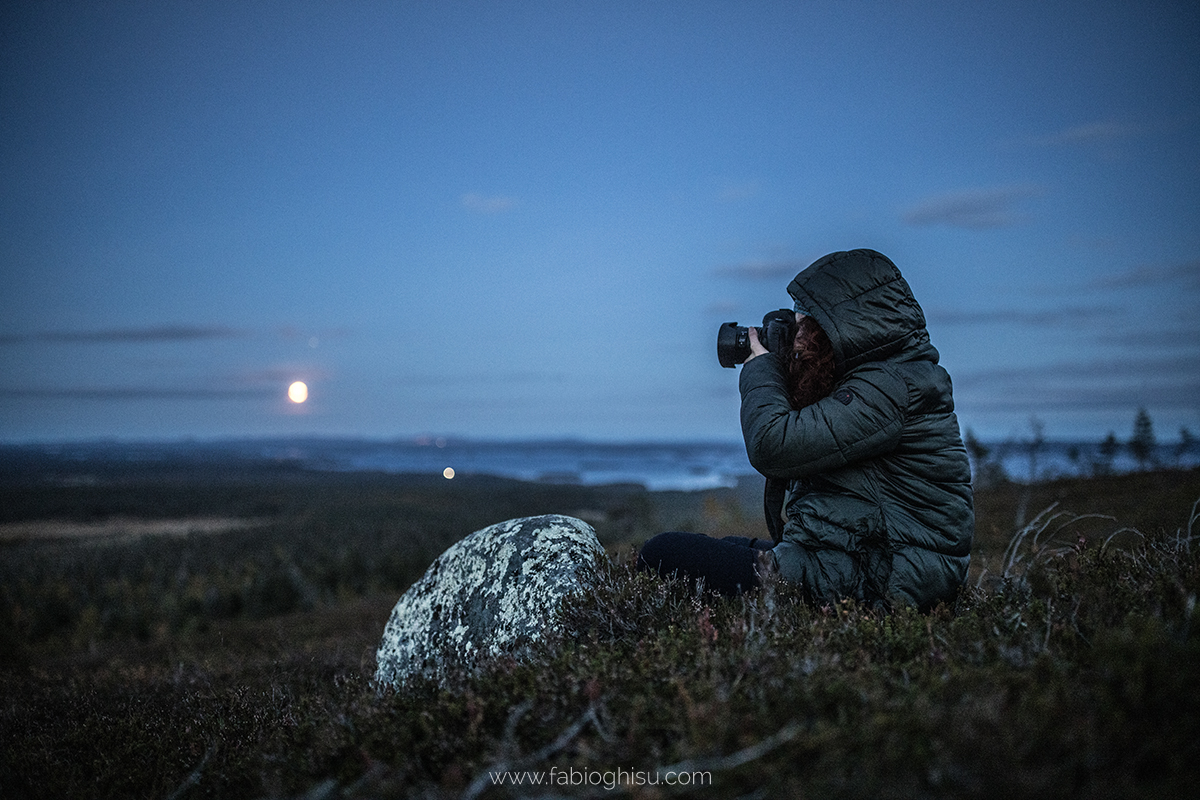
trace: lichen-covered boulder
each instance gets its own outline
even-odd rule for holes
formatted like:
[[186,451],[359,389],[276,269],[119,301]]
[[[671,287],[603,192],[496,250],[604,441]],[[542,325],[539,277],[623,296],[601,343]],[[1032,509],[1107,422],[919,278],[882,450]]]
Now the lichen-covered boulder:
[[391,613],[377,652],[376,684],[399,686],[416,676],[441,677],[446,668],[471,665],[481,658],[514,652],[552,632],[557,609],[565,596],[586,586],[596,574],[597,560],[605,554],[591,526],[578,519],[556,514],[505,521],[473,533],[447,549],[401,597]]

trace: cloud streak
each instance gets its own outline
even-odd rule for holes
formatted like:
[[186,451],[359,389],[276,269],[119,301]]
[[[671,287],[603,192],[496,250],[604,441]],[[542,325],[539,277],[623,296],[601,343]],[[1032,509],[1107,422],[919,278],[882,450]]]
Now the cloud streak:
[[1144,407],[1148,408],[1193,411],[1197,410],[1196,396],[1200,396],[1200,379],[1181,379],[1162,381],[1152,387],[1128,385],[1048,386],[1008,386],[988,392],[958,393],[956,400],[956,409],[959,413],[985,411],[1016,412],[1024,413],[1042,411],[1121,411]]
[[468,193],[461,196],[461,205],[472,211],[487,214],[495,214],[508,211],[517,206],[517,199],[509,196],[486,196],[479,193]]
[[1180,355],[1154,358],[1096,360],[1085,362],[1062,362],[987,370],[971,373],[966,378],[956,379],[956,384],[967,382],[972,384],[1002,382],[1017,380],[1036,382],[1065,378],[1085,378],[1100,381],[1129,380],[1148,381],[1167,375],[1187,375],[1191,378],[1200,379],[1200,366],[1195,359]]
[[225,326],[204,326],[165,325],[143,328],[120,328],[89,331],[52,331],[29,334],[0,335],[0,344],[43,343],[82,344],[179,342],[234,338],[247,335],[245,331]]
[[1069,127],[1048,135],[1032,139],[1033,144],[1046,147],[1086,145],[1098,144],[1105,145],[1121,140],[1132,138],[1144,132],[1144,128],[1109,120],[1101,120]]
[[720,202],[727,203],[734,203],[752,198],[759,194],[760,190],[760,185],[758,181],[748,181],[741,183],[727,185],[718,193],[717,198]]
[[279,394],[278,390],[262,388],[227,389],[205,388],[116,387],[59,387],[61,388],[0,389],[0,398],[23,399],[116,401],[145,400],[191,401],[202,400],[258,399]]
[[1200,365],[1194,357],[1182,354],[1177,356],[1084,362],[1065,362],[993,370],[955,376],[955,393],[960,409],[1006,411],[1047,409],[1118,410],[1140,406],[1189,410],[1200,410]]
[[[1096,337],[1098,343],[1109,345],[1157,350],[1187,348],[1200,350],[1200,328],[1193,324],[1191,328],[1171,328],[1155,330],[1138,330],[1118,332],[1106,332]],[[1200,362],[1200,355],[1196,358]]]
[[1169,265],[1144,265],[1119,274],[1099,277],[1088,283],[1087,288],[1095,290],[1119,290],[1160,285],[1174,285],[1195,291],[1200,289],[1200,259]]
[[793,260],[784,260],[748,260],[734,264],[718,266],[712,270],[712,274],[717,277],[756,281],[777,280],[793,277],[809,265]]
[[564,382],[567,378],[566,374],[559,372],[516,371],[502,372],[487,374],[476,373],[470,374],[411,374],[397,379],[398,384],[409,389],[418,389],[440,386],[473,386],[488,385],[492,386],[533,385]]
[[1024,201],[1043,193],[1039,186],[1019,185],[984,189],[972,189],[938,195],[922,200],[901,213],[901,221],[913,227],[942,226],[971,230],[985,230],[1012,227],[1026,222],[1030,217],[1020,206]]
[[1120,309],[1110,306],[1078,306],[1041,310],[1019,309],[966,310],[956,309],[936,309],[926,313],[930,322],[943,325],[974,325],[1009,324],[1027,327],[1059,327],[1067,325],[1077,325],[1093,321],[1110,319],[1122,313]]

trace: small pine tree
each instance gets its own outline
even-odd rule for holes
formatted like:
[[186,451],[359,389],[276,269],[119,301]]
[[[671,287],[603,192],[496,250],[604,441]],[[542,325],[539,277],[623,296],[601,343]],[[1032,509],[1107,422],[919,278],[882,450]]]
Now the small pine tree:
[[1128,444],[1129,450],[1137,461],[1141,469],[1145,470],[1154,460],[1154,454],[1156,443],[1152,421],[1145,407],[1139,408],[1134,423],[1133,434]]
[[1099,446],[1099,453],[1100,457],[1093,465],[1094,472],[1099,475],[1107,475],[1111,473],[1112,469],[1112,463],[1120,448],[1115,432],[1109,431],[1106,437]]
[[1027,446],[1029,469],[1029,475],[1028,479],[1030,483],[1037,482],[1039,477],[1038,462],[1041,451],[1045,442],[1044,429],[1044,423],[1035,416],[1030,416],[1030,423],[1032,437]]
[[969,455],[973,471],[974,480],[978,486],[989,486],[1002,482],[1007,479],[1003,467],[999,461],[991,459],[992,449],[985,445],[977,438],[972,429],[968,428],[964,435],[964,443]]
[[1195,440],[1193,435],[1188,428],[1185,426],[1180,428],[1179,442],[1176,446],[1175,451],[1175,459],[1177,464],[1182,463],[1183,457],[1189,453],[1193,448],[1195,444]]
[[1076,444],[1071,444],[1067,450],[1067,456],[1072,465],[1077,474],[1080,470],[1080,463],[1082,455],[1080,447]]
[[986,461],[990,453],[990,449],[979,441],[971,428],[968,428],[964,437],[964,443],[972,460],[979,464],[981,464]]

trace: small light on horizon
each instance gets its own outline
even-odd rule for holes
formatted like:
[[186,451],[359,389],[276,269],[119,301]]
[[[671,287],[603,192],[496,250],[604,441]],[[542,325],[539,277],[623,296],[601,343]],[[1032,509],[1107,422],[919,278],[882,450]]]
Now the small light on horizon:
[[449,480],[455,478],[455,472],[453,468],[448,467],[443,470],[443,476]]
[[307,399],[308,395],[308,387],[303,381],[295,381],[288,387],[288,397],[293,403],[300,404],[304,403]]

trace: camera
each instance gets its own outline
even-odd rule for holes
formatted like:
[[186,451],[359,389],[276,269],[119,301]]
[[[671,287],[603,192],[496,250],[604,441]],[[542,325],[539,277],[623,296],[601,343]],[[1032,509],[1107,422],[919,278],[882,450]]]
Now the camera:
[[[787,309],[780,309],[766,314],[763,319],[763,326],[756,329],[760,343],[770,352],[784,352],[791,349],[796,331],[795,312]],[[719,327],[717,339],[717,352],[718,360],[722,367],[731,368],[746,361],[751,353],[748,327],[739,326],[736,322],[728,322]]]

